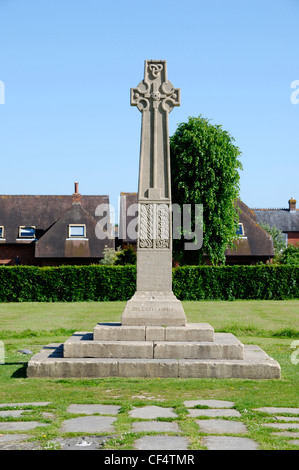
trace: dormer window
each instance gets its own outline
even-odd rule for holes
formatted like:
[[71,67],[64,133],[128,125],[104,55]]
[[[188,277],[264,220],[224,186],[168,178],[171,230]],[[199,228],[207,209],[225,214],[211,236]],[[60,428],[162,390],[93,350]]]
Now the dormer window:
[[70,224],[68,227],[68,237],[71,238],[86,238],[86,225],[84,224]]
[[34,226],[20,226],[19,228],[19,232],[18,236],[19,238],[34,239],[35,237],[35,233],[36,227]]
[[4,239],[4,226],[0,226],[0,239]]
[[236,234],[242,237],[244,237],[245,236],[244,227],[243,223],[238,223],[238,227],[236,231]]

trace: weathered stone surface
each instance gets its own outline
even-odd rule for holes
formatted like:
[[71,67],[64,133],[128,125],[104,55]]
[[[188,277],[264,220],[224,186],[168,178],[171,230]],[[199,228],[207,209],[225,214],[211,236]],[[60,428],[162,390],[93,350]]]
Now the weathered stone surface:
[[23,410],[6,410],[4,411],[0,411],[0,418],[7,417],[18,417],[25,411]]
[[240,417],[241,415],[237,410],[229,409],[221,409],[217,408],[219,409],[189,409],[188,412],[191,417],[197,417],[201,416],[210,417]]
[[10,408],[18,407],[22,408],[31,407],[36,407],[41,406],[41,407],[49,405],[52,402],[20,402],[22,403],[16,402],[18,403],[2,403],[0,404],[0,408],[4,408],[12,407]]
[[193,400],[185,401],[183,405],[187,408],[192,408],[196,406],[205,406],[213,408],[231,408],[235,406],[234,402],[221,400],[207,399],[202,399],[198,400]]
[[187,438],[183,437],[171,436],[145,436],[136,440],[134,444],[134,448],[138,450],[187,450],[189,442]]
[[145,341],[145,326],[129,326],[131,327],[124,326],[120,323],[109,323],[100,323],[95,326],[93,333],[93,340],[98,341]]
[[214,330],[212,326],[206,323],[195,323],[193,324],[187,323],[185,327],[169,327],[165,329],[165,341],[183,341],[185,342],[190,341],[194,341],[201,342],[199,341],[214,342]]
[[63,358],[63,344],[53,344],[47,346],[39,353],[33,356],[28,363],[27,372],[27,377],[117,377],[179,377],[183,378],[190,377],[203,378],[207,377],[218,378],[225,378],[229,377],[238,378],[271,379],[280,377],[280,365],[257,346],[244,346],[244,360],[199,360],[183,359],[179,360],[171,359],[123,359],[115,358],[111,359],[91,358]]
[[248,438],[241,437],[219,436],[207,436],[202,439],[202,443],[210,450],[258,450],[259,446],[256,442]]
[[299,429],[299,423],[290,422],[288,423],[262,423],[261,425],[264,427],[268,427],[277,429],[281,429],[285,430],[290,429]]
[[113,405],[89,404],[72,404],[67,408],[67,412],[75,414],[84,414],[88,415],[97,414],[118,415],[117,414],[121,406]]
[[299,414],[299,408],[285,407],[259,407],[261,408],[256,408],[255,411],[259,411],[271,414]]
[[186,342],[180,341],[175,341],[155,342],[154,347],[154,358],[171,359],[169,358],[188,359],[243,359],[244,353],[244,345],[232,335],[228,334],[215,335],[215,342],[207,342],[203,341],[199,342],[191,341]]
[[165,339],[165,333],[166,327],[158,326],[146,326],[145,328],[146,340],[149,341],[164,341]]
[[194,341],[198,342],[203,341],[210,342],[214,342],[214,330],[212,326],[206,323],[185,324],[185,326],[179,326],[175,327],[171,326],[137,326],[125,326],[120,323],[98,323],[93,330],[93,339],[90,335],[90,339],[96,341],[168,341],[172,342],[177,341],[181,342]]
[[171,204],[170,158],[168,124],[168,115],[175,106],[180,106],[180,90],[174,88],[167,78],[167,66],[165,60],[145,60],[144,78],[137,87],[131,89],[131,105],[136,106],[142,114],[142,123],[138,193],[138,225],[137,248],[137,272],[136,293],[127,303],[122,316],[122,325],[181,326],[186,325],[186,317],[181,303],[174,295],[172,291],[172,237]]
[[69,450],[73,451],[78,450],[100,450],[105,444],[107,437],[105,436],[82,436],[84,437],[64,438],[58,438],[53,440],[50,444],[59,445],[60,450]]
[[80,417],[67,420],[64,421],[60,430],[60,432],[82,432],[89,433],[114,432],[115,430],[113,424],[116,419],[115,417],[93,416],[88,416],[84,417]]
[[159,432],[163,433],[168,432],[180,433],[181,432],[179,428],[177,423],[173,422],[151,421],[147,421],[143,422],[134,422],[132,425],[132,430],[135,432],[155,432],[155,433]]
[[20,421],[16,422],[0,422],[0,431],[25,431],[29,430],[34,429],[37,427],[49,426],[48,425],[47,423],[43,423],[36,421]]
[[76,332],[75,334],[64,343],[64,357],[67,358],[145,358],[149,359],[153,358],[153,342],[145,341],[97,341],[86,339],[90,336],[85,333]]
[[185,326],[186,322],[185,314],[181,302],[176,298],[172,292],[163,291],[155,292],[141,292],[137,291],[131,299],[127,303],[122,316],[122,325],[127,326]]
[[134,418],[145,419],[167,418],[177,418],[177,414],[174,412],[172,408],[167,408],[156,406],[147,406],[143,407],[137,407],[130,411],[129,412],[130,417]]
[[235,421],[230,420],[212,419],[206,420],[195,420],[202,432],[210,434],[239,434],[247,432],[247,428],[243,423]]

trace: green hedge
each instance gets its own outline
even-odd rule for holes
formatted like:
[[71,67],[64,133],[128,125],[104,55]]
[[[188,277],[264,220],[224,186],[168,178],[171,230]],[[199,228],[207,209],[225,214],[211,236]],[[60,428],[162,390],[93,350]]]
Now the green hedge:
[[173,276],[173,290],[177,297],[182,300],[230,300],[241,299],[278,300],[299,298],[299,267],[291,266],[276,266],[256,265],[254,266],[223,266],[219,267],[201,266],[186,266],[174,269]]
[[[0,267],[0,302],[39,301],[106,301],[127,300],[131,298],[136,288],[136,266],[117,266],[93,265],[91,266],[66,266],[41,268],[32,266]],[[173,269],[173,292],[181,300],[222,300],[249,299],[278,300],[299,298],[299,267],[293,266],[223,266],[219,267],[201,266],[186,266]]]

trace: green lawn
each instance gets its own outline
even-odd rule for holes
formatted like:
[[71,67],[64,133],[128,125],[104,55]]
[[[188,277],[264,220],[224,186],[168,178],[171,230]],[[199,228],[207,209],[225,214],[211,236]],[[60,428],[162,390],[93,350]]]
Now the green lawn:
[[[29,356],[18,353],[19,349],[28,348],[35,354],[45,345],[51,342],[63,342],[75,331],[92,331],[97,322],[120,321],[125,302],[47,303],[14,303],[0,304],[0,336],[5,348],[5,364],[0,365],[0,402],[51,401],[50,410],[55,416],[54,421],[43,419],[37,409],[29,418],[36,417],[51,423],[45,428],[31,431],[32,436],[47,442],[57,435],[60,424],[68,415],[65,408],[72,403],[92,403],[117,404],[122,406],[117,432],[123,436],[114,442],[115,448],[130,448],[133,437],[129,430],[129,421],[127,411],[130,407],[151,404],[174,407],[180,417],[181,425],[191,438],[194,448],[200,448],[198,432],[193,420],[189,418],[183,405],[184,400],[215,398],[234,401],[238,410],[243,412],[242,417],[250,432],[250,437],[258,441],[263,449],[282,449],[295,448],[287,443],[288,439],[281,436],[276,436],[267,429],[260,426],[265,417],[252,409],[263,406],[299,407],[299,365],[292,362],[292,342],[299,339],[299,300],[290,301],[241,301],[225,302],[215,301],[183,302],[188,322],[209,322],[218,331],[225,331],[233,333],[245,344],[257,344],[281,364],[282,376],[280,380],[204,379],[136,379],[116,378],[94,379],[26,379],[26,366]],[[151,398],[150,400],[133,398],[136,394]]]

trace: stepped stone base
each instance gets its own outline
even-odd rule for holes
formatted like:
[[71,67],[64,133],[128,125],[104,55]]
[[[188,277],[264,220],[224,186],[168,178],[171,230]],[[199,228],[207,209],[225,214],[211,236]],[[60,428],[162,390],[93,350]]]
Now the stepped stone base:
[[273,379],[280,378],[280,365],[257,346],[245,346],[234,335],[227,333],[215,333],[212,327],[206,323],[192,324],[187,324],[181,327],[141,326],[129,326],[118,323],[106,323],[96,325],[93,332],[78,332],[73,335],[63,344],[51,344],[47,346],[39,353],[32,357],[28,364],[27,377],[77,377],[81,378],[88,377],[167,377],[190,378],[228,378]]
[[32,357],[28,364],[27,377],[78,378],[128,377],[152,378],[156,377],[163,378],[231,378],[256,379],[280,379],[280,365],[257,346],[244,346],[244,359],[225,360],[197,359],[134,359],[68,358],[63,357],[63,344],[50,344],[39,353]]

